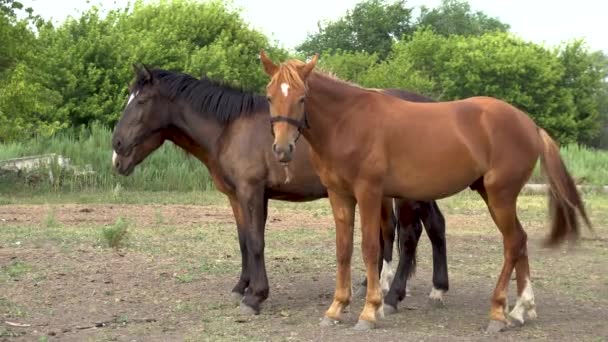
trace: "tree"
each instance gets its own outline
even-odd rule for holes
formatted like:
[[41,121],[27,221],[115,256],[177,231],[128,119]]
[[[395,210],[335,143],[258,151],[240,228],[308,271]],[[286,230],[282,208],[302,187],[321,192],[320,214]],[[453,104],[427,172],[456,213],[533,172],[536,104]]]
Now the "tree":
[[363,76],[368,73],[370,68],[378,62],[378,56],[375,54],[369,54],[362,52],[344,52],[339,50],[333,54],[324,55],[319,61],[319,69],[333,73],[340,77],[342,79],[357,83],[360,83]]
[[[34,34],[30,29],[32,24],[40,28],[45,23],[41,18],[34,15],[31,8],[24,9],[20,2],[11,0],[0,0],[0,45],[2,49],[0,56],[0,141],[26,138],[35,134],[50,135],[65,125],[63,124],[59,113],[54,110],[61,101],[61,96],[57,92],[46,87],[43,81],[44,76],[40,71],[33,68],[37,64],[40,51],[40,46]],[[28,14],[25,19],[18,19],[17,15],[21,10]]]
[[608,75],[608,61],[605,56],[600,52],[591,53],[586,49],[582,40],[575,40],[557,52],[560,63],[564,66],[564,70],[559,87],[568,90],[576,109],[575,114],[577,125],[577,135],[576,140],[581,143],[590,144],[598,137],[603,123],[600,116],[600,112],[602,105],[602,101],[605,101],[605,80]]
[[304,42],[296,47],[296,51],[310,55],[317,52],[327,55],[337,51],[350,52],[363,52],[369,54],[375,54],[379,57],[379,61],[386,59],[394,42],[404,37],[408,37],[420,27],[430,27],[437,33],[443,35],[480,35],[487,32],[502,31],[509,31],[508,25],[479,11],[474,12],[466,1],[458,0],[443,0],[439,7],[432,9],[422,6],[420,15],[415,21],[412,17],[413,8],[407,7],[404,0],[397,1],[390,3],[386,0],[364,0],[356,5],[352,11],[347,11],[344,16],[336,20],[318,24],[318,32],[308,35]]
[[406,6],[406,0],[399,0],[389,4],[387,0],[364,0],[356,5],[352,11],[347,11],[345,16],[335,21],[330,21],[322,24],[318,22],[318,32],[307,37],[304,42],[296,47],[296,51],[310,55],[318,52],[325,54],[338,51],[351,52],[361,52],[378,55],[380,59],[384,59],[389,53],[394,40],[399,39],[405,34],[412,32],[411,15],[412,9]]
[[[496,97],[514,105],[529,114],[540,126],[545,128],[562,143],[571,143],[584,136],[592,135],[599,127],[587,124],[588,120],[588,112],[588,96],[593,93],[595,81],[583,81],[587,77],[595,80],[596,75],[578,72],[574,66],[566,67],[557,53],[530,42],[526,42],[507,33],[500,32],[488,33],[478,36],[440,35],[429,29],[420,29],[409,39],[402,40],[394,45],[393,50],[387,60],[371,67],[359,77],[361,84],[370,87],[396,87],[416,91],[440,100],[453,100],[482,95]],[[564,85],[564,79],[575,78],[571,85]],[[583,89],[573,92],[571,88],[584,85]],[[580,101],[573,100],[574,93],[582,97]]]
[[419,17],[416,22],[416,27],[424,27],[429,26],[433,28],[434,32],[445,36],[452,35],[480,35],[485,33],[498,31],[503,32],[507,32],[511,27],[507,24],[502,22],[496,18],[493,18],[480,11],[473,11],[467,1],[459,0],[442,0],[441,5],[436,8],[431,9],[425,6],[421,6],[421,12]]
[[267,81],[257,59],[260,48],[264,47],[284,58],[284,52],[269,45],[267,38],[259,32],[248,28],[238,13],[229,9],[220,1],[201,2],[190,0],[177,0],[149,3],[138,0],[132,8],[109,11],[104,19],[94,7],[78,18],[70,18],[57,28],[47,26],[40,30],[40,39],[47,48],[42,53],[41,68],[48,77],[50,87],[59,91],[63,96],[63,100],[57,110],[65,114],[72,126],[87,125],[96,120],[112,126],[119,117],[128,94],[126,86],[133,77],[132,63],[143,63],[151,66],[190,73],[197,76],[206,75],[246,89],[261,90]]

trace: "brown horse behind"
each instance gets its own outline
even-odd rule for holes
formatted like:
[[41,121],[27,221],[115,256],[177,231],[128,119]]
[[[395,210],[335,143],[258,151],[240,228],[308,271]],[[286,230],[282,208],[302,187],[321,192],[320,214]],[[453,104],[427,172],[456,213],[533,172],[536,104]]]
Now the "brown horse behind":
[[325,315],[324,323],[340,319],[342,311],[350,302],[351,262],[355,205],[359,205],[361,219],[363,259],[366,265],[368,282],[366,302],[356,328],[372,328],[376,320],[376,313],[382,304],[382,295],[378,288],[377,271],[379,204],[383,196],[416,200],[433,200],[453,195],[469,187],[480,194],[503,237],[504,261],[491,302],[489,332],[500,331],[508,325],[506,313],[507,287],[512,271],[516,270],[518,300],[510,315],[513,323],[523,324],[525,313],[530,319],[536,316],[527,252],[527,236],[516,214],[516,201],[521,190],[529,178],[539,157],[551,185],[550,206],[553,217],[547,244],[554,246],[565,240],[578,238],[577,210],[591,228],[581,198],[561,158],[556,143],[524,113],[508,103],[489,97],[475,97],[457,101],[432,103],[413,103],[360,87],[314,71],[317,54],[307,64],[293,59],[277,66],[262,51],[261,58],[265,71],[272,78],[266,88],[275,138],[272,150],[281,163],[290,163],[294,152],[294,139],[301,133],[311,145],[313,164],[328,192],[336,224],[337,279],[334,300]]

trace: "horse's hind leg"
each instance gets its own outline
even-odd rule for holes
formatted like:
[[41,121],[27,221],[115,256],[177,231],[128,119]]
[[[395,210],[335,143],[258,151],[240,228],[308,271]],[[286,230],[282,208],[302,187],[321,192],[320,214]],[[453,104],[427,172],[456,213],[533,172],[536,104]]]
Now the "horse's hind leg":
[[418,216],[415,213],[408,201],[401,201],[398,207],[399,225],[398,237],[399,249],[399,261],[394,281],[393,281],[389,291],[384,300],[384,310],[385,314],[390,314],[396,312],[398,303],[404,299],[406,295],[407,281],[415,266],[416,248],[423,228]]
[[[494,221],[503,235],[504,263],[491,300],[490,322],[486,331],[492,333],[500,331],[507,327],[508,323],[506,313],[508,308],[507,303],[508,285],[513,269],[518,265],[518,293],[521,299],[524,291],[527,287],[532,288],[529,279],[527,256],[527,237],[518,220],[516,213],[516,200],[519,191],[514,187],[500,187],[493,184],[484,183],[484,188],[478,190],[488,205],[489,210]],[[522,303],[529,303],[529,295]]]
[[388,198],[384,198],[382,203],[381,216],[381,228],[382,232],[381,237],[381,248],[379,270],[381,272],[380,281],[381,289],[384,294],[388,293],[389,290],[395,275],[392,264],[393,250],[393,245],[395,238],[395,228],[397,223],[393,211],[393,199]]
[[433,287],[429,295],[429,299],[432,306],[443,306],[443,294],[449,290],[449,284],[447,258],[446,238],[445,233],[445,220],[435,200],[428,202],[418,202],[420,206],[421,219],[424,223],[424,227],[431,242],[433,254]]
[[[537,317],[534,296],[530,279],[530,275],[527,248],[527,238],[525,232],[523,234],[524,238],[518,259],[515,265],[517,284],[517,288],[518,298],[514,307],[509,315],[512,320],[510,321],[515,325],[522,325],[524,322],[524,316],[526,313],[528,318],[533,320]],[[523,233],[523,229],[518,219],[517,222],[520,229]]]

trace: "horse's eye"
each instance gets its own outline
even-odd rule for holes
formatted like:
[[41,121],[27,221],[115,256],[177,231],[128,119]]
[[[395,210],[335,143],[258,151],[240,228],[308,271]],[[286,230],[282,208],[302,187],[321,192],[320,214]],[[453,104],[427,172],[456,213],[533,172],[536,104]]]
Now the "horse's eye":
[[270,104],[272,101],[271,97],[269,96],[268,95],[267,100]]
[[299,98],[299,103],[302,104],[304,103],[305,99],[305,97],[303,96]]

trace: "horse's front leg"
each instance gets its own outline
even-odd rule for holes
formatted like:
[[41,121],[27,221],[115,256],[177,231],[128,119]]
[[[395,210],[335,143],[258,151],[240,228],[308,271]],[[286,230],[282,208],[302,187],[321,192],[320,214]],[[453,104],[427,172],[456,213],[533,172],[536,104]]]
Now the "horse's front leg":
[[374,328],[376,321],[376,314],[383,316],[382,303],[382,293],[380,288],[378,270],[379,251],[380,219],[382,195],[381,187],[374,184],[366,185],[355,188],[356,192],[356,198],[359,208],[361,220],[362,238],[362,254],[366,269],[366,275],[368,283],[365,305],[360,315],[355,329],[364,330]]
[[[331,205],[336,227],[336,250],[337,264],[336,285],[334,297],[332,304],[326,312],[324,318],[321,323],[322,326],[328,326],[340,321],[343,310],[347,307],[352,299],[351,284],[351,262],[353,247],[353,233],[355,206],[356,202],[353,198],[347,195],[341,194],[328,190],[329,200]],[[375,279],[376,285],[379,279]]]
[[267,211],[268,200],[265,196],[263,187],[259,186],[255,187],[247,185],[239,188],[238,195],[239,206],[243,217],[246,229],[245,236],[248,260],[247,267],[250,279],[248,288],[241,302],[240,308],[242,313],[247,314],[259,314],[261,303],[267,299],[269,295],[269,286],[265,266],[264,255],[265,241],[264,234]]
[[234,287],[233,286],[232,293],[234,298],[239,304],[245,294],[245,292],[249,285],[250,277],[248,270],[248,254],[246,240],[247,226],[245,225],[244,218],[240,209],[240,205],[237,199],[230,197],[229,200],[236,222],[242,263],[241,272],[239,279]]
[[[395,237],[395,233],[397,225],[397,221],[393,212],[393,199],[389,197],[385,197],[382,201],[381,208],[381,220],[380,225],[382,233],[379,239],[380,243],[379,264],[380,282],[383,293],[387,293],[393,281],[395,274],[392,264],[393,254],[393,248]],[[354,296],[358,298],[364,298],[367,290],[367,280],[365,277],[364,279],[355,293]]]

